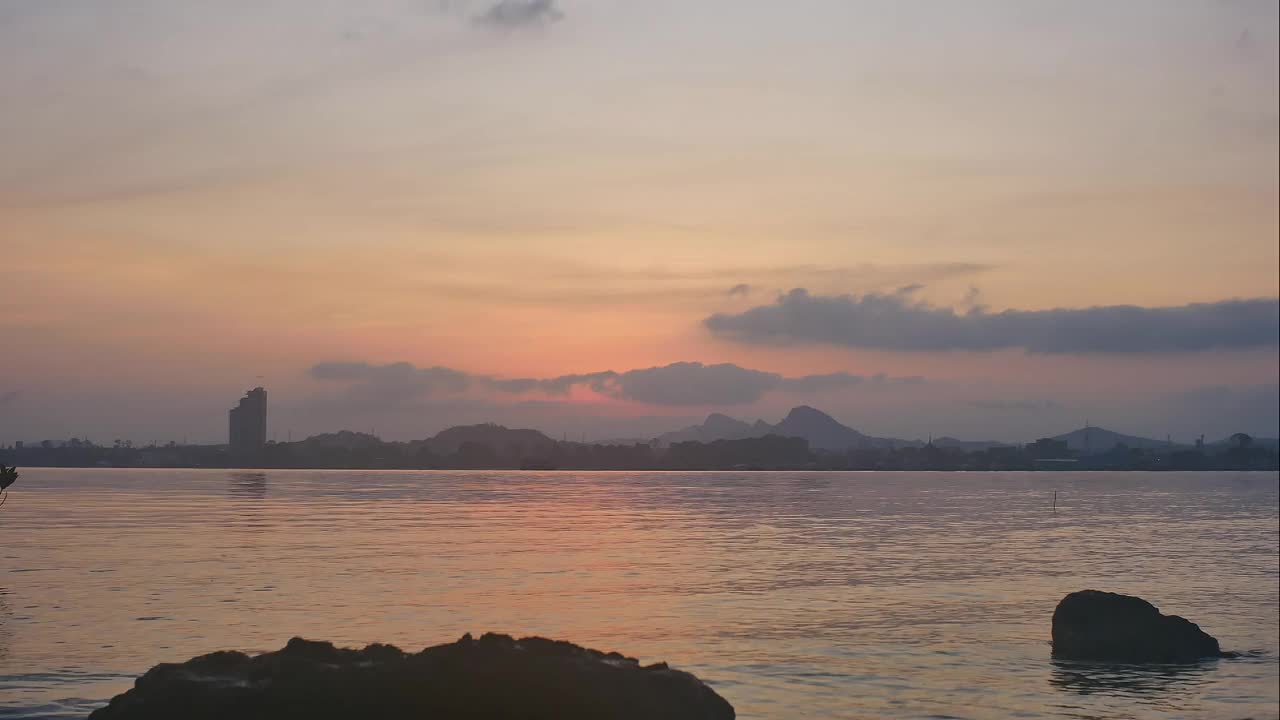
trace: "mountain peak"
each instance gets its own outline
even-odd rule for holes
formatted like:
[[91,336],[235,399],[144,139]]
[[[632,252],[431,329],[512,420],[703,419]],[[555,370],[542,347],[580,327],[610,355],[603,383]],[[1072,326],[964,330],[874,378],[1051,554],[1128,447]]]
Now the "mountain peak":
[[1096,426],[1089,426],[1055,436],[1051,439],[1065,441],[1070,449],[1089,454],[1104,452],[1110,450],[1118,444],[1122,444],[1132,448],[1154,449],[1167,447],[1169,442],[1149,438],[1127,435]]
[[702,426],[706,431],[715,432],[745,432],[751,428],[747,423],[720,413],[713,413],[707,417]]
[[809,406],[799,406],[792,409],[788,414],[776,427],[776,432],[781,435],[803,437],[810,442],[811,447],[823,449],[841,450],[861,446],[870,439],[853,429],[843,425],[826,413]]
[[793,408],[788,414],[783,422],[794,421],[821,421],[836,424],[840,424],[833,417],[815,408],[806,405],[802,405]]
[[667,446],[673,443],[690,441],[707,442],[723,439],[738,439],[766,434],[748,423],[717,412],[709,414],[702,424],[690,426],[681,430],[662,434],[657,439],[659,446]]

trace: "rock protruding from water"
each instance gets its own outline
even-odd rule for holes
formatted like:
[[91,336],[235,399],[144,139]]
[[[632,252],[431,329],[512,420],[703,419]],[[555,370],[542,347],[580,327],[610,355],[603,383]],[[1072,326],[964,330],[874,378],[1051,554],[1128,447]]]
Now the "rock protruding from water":
[[393,646],[375,644],[360,650],[335,648],[332,644],[294,638],[281,650],[252,657],[239,652],[217,652],[177,664],[158,664],[136,681],[134,688],[112,699],[109,705],[92,712],[90,720],[223,720],[351,719],[386,720],[522,718],[528,720],[618,719],[730,720],[736,716],[730,704],[692,674],[669,668],[664,662],[643,667],[634,659],[537,637],[514,639],[508,635],[488,634],[474,640],[469,634],[454,643],[432,647],[410,655]]
[[1164,615],[1152,604],[1138,597],[1093,590],[1085,590],[1071,593],[1062,599],[1055,610],[1052,621],[1053,655],[1064,659],[1143,663],[1186,663],[1224,655],[1216,639],[1200,629],[1198,625],[1178,616]]

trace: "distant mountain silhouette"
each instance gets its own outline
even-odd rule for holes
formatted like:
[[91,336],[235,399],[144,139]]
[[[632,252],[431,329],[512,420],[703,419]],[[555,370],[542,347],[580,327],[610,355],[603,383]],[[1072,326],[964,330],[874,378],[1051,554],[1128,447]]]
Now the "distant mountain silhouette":
[[730,440],[764,436],[773,430],[773,426],[759,420],[753,425],[720,413],[711,413],[702,424],[690,426],[677,431],[662,434],[657,439],[660,446],[668,446],[675,443],[692,441],[707,443],[719,440]]
[[[824,412],[810,406],[794,407],[777,425],[758,419],[750,423],[718,412],[710,414],[703,423],[660,435],[656,439],[656,446],[664,448],[682,442],[713,443],[719,441],[755,439],[776,435],[785,438],[804,438],[811,449],[842,453],[849,450],[883,450],[924,447],[923,441],[870,436],[843,424]],[[410,445],[423,446],[439,457],[457,453],[466,446],[484,446],[506,456],[539,458],[554,455],[558,444],[554,439],[535,429],[514,429],[492,423],[451,427],[426,440],[415,441]],[[1171,447],[1167,441],[1123,434],[1096,426],[1083,428],[1052,437],[1083,456],[1107,453],[1120,444],[1136,449],[1161,450]],[[310,437],[300,443],[315,450],[362,451],[376,449],[384,443],[374,435],[344,430]],[[970,441],[946,436],[932,439],[934,447],[972,452],[1015,445],[992,440]],[[1274,450],[1280,442],[1273,438],[1253,438],[1253,447]],[[637,439],[624,439],[598,443],[629,446],[651,442]],[[1228,437],[1206,445],[1217,448],[1235,445]],[[1189,444],[1174,444],[1174,448],[1189,448]]]
[[704,423],[660,435],[656,442],[661,448],[675,443],[692,441],[708,443],[717,441],[764,437],[771,434],[787,437],[799,437],[807,440],[811,448],[841,452],[853,448],[880,448],[919,447],[923,442],[870,436],[843,425],[825,413],[810,406],[800,406],[792,409],[784,419],[774,426],[760,419],[749,423],[718,413],[710,414]]
[[1150,449],[1158,449],[1170,447],[1167,441],[1122,434],[1099,427],[1086,427],[1052,437],[1052,439],[1066,442],[1071,450],[1084,454],[1095,454],[1110,451],[1119,443],[1131,448]]
[[801,437],[809,441],[810,446],[817,449],[842,451],[851,448],[882,447],[892,447],[896,441],[889,439],[870,437],[840,423],[825,413],[809,406],[800,406],[792,409],[784,419],[775,426],[774,432],[785,437]]
[[504,426],[486,423],[486,424],[450,427],[425,441],[428,448],[437,455],[448,455],[456,452],[466,443],[487,446],[499,451],[512,451],[518,454],[550,453],[556,446],[556,442],[541,432],[533,429],[510,429]]
[[711,413],[704,422],[702,427],[717,434],[728,435],[736,434],[745,437],[752,432],[752,426],[747,423],[720,413]]

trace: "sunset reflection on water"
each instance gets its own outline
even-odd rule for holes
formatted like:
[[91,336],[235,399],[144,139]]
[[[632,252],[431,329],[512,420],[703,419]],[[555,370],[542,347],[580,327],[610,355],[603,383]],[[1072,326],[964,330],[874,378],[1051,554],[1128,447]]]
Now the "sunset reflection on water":
[[[0,571],[0,717],[82,717],[156,662],[176,661],[217,649],[272,650],[296,634],[351,645],[385,641],[413,650],[483,631],[546,635],[688,669],[708,681],[747,718],[896,716],[1161,717],[1174,705],[1190,716],[1274,717],[1277,707],[1277,479],[1275,474],[1026,474],[584,473],[49,470],[24,470],[23,485],[3,511],[4,564]],[[1192,619],[1246,657],[1175,672],[1069,665],[1049,660],[1049,616],[1061,595],[1087,586],[1132,593]],[[1060,492],[1057,514],[1048,505],[1053,490]]]

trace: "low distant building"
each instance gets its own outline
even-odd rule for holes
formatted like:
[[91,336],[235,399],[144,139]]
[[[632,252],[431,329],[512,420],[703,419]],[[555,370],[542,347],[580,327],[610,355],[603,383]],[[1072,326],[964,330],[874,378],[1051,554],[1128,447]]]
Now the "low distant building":
[[267,394],[264,388],[256,387],[246,393],[237,406],[229,411],[229,444],[232,452],[250,452],[259,450],[265,446],[267,434]]
[[1033,459],[1051,459],[1056,460],[1069,458],[1074,454],[1066,441],[1052,438],[1042,438],[1026,446],[1026,450]]

